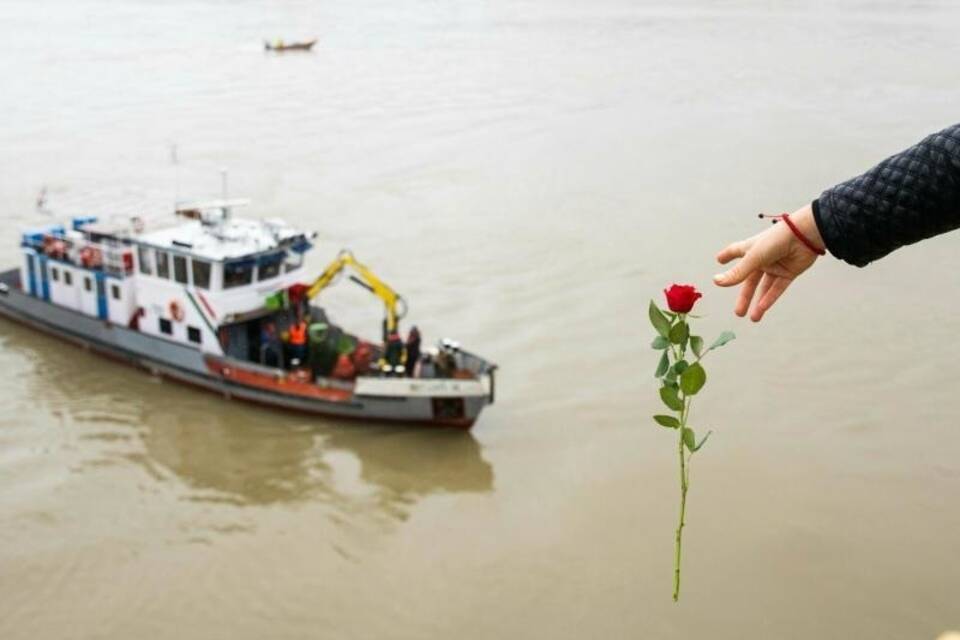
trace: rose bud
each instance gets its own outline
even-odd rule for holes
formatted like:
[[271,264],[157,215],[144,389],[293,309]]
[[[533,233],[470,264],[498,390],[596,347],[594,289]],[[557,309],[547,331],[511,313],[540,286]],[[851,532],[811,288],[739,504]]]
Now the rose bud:
[[669,289],[665,289],[664,291],[669,309],[676,313],[688,313],[693,307],[695,303],[702,295],[691,285],[683,285],[673,284]]

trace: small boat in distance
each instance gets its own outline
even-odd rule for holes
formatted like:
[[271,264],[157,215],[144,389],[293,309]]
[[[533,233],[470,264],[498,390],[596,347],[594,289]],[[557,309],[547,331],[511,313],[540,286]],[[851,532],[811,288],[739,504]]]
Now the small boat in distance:
[[278,52],[291,51],[310,51],[317,41],[317,39],[313,39],[308,41],[295,42],[285,43],[281,38],[276,41],[271,43],[270,41],[264,40],[264,47],[266,51],[274,51]]

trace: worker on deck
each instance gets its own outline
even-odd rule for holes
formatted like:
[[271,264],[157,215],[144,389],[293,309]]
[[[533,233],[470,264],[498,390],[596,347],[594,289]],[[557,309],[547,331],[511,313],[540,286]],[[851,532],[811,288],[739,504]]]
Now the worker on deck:
[[402,364],[403,359],[404,343],[398,331],[395,327],[387,336],[385,350],[385,358],[387,363],[392,367],[396,367]]
[[446,378],[452,378],[457,367],[456,360],[450,348],[445,345],[437,354],[434,360],[434,364],[437,377]]
[[301,283],[297,283],[290,286],[287,290],[287,294],[291,309],[297,318],[302,318],[304,315],[309,313],[309,299],[307,294],[308,286]]
[[260,342],[261,364],[268,366],[272,366],[277,367],[281,366],[282,355],[275,324],[272,320],[266,320],[261,324],[260,337]]
[[306,358],[307,324],[304,320],[299,319],[289,326],[289,353],[291,366],[304,366]]
[[420,357],[421,338],[417,327],[413,326],[410,331],[406,343],[406,359],[405,363],[406,369],[406,374],[411,377],[415,376],[415,369]]

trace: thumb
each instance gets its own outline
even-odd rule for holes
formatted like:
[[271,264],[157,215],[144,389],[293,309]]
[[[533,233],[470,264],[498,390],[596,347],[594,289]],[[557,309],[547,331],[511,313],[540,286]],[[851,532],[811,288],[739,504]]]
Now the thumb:
[[733,286],[741,283],[754,271],[760,266],[760,260],[758,252],[754,251],[750,251],[734,266],[726,272],[714,276],[714,280],[715,284],[725,287]]

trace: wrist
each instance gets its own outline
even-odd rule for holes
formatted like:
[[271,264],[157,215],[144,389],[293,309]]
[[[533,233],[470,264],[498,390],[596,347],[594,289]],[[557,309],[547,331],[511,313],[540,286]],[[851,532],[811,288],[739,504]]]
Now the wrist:
[[816,221],[813,211],[812,205],[808,204],[790,215],[790,219],[805,237],[818,248],[826,248],[818,227]]

